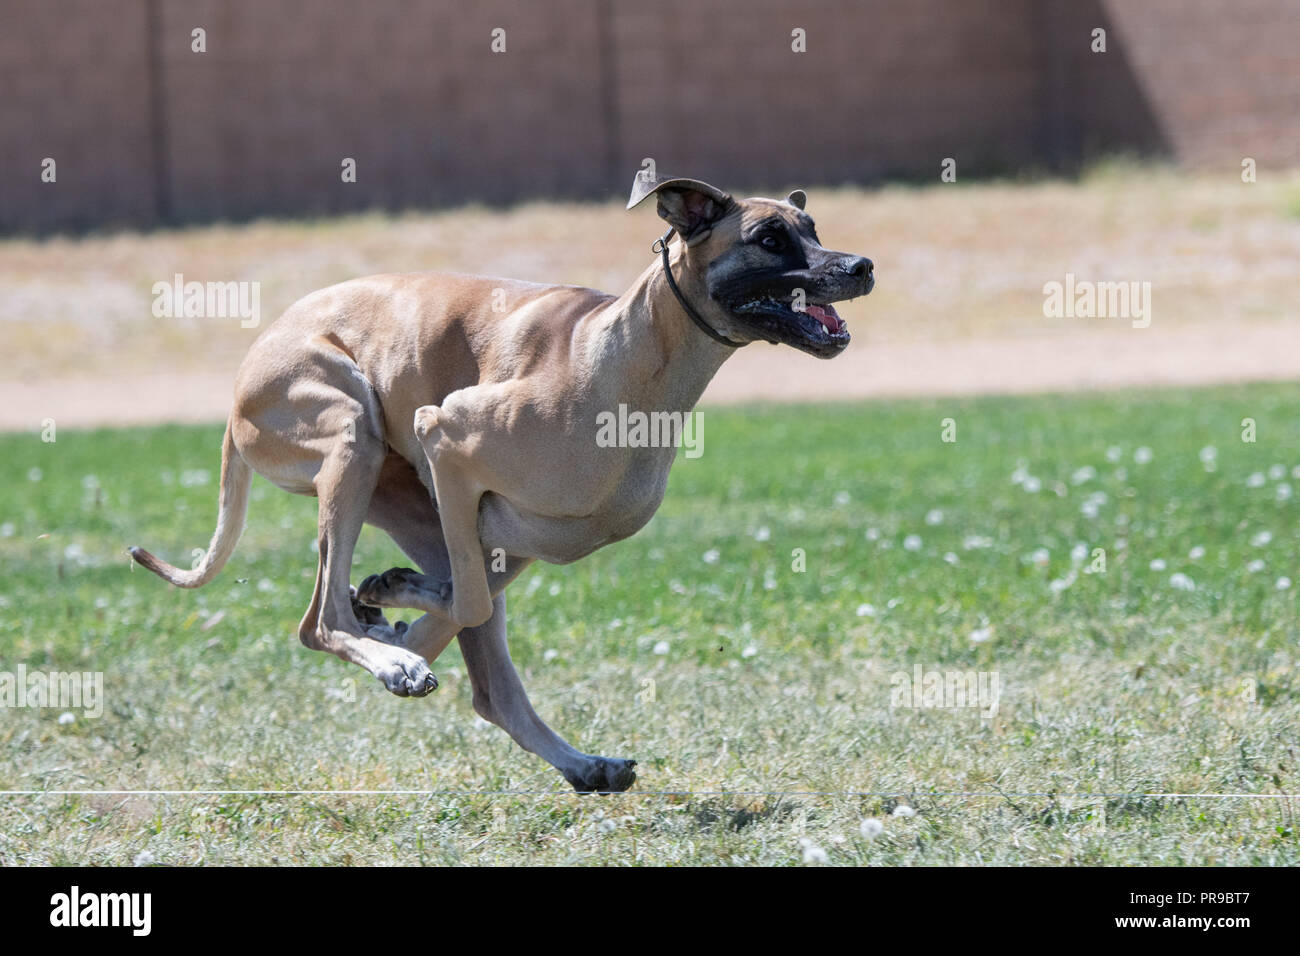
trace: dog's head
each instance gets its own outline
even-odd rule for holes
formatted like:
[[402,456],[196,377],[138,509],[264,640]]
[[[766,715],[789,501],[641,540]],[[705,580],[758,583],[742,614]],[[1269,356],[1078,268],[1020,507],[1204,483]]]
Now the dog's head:
[[762,340],[784,343],[824,359],[836,356],[848,345],[851,336],[832,303],[868,294],[874,286],[873,263],[865,257],[823,249],[811,217],[805,212],[806,194],[797,189],[783,201],[760,198],[738,200],[702,181],[678,178],[653,180],[637,175],[628,209],[654,194],[660,216],[673,227],[685,246],[675,268],[682,293],[708,324],[735,342]]

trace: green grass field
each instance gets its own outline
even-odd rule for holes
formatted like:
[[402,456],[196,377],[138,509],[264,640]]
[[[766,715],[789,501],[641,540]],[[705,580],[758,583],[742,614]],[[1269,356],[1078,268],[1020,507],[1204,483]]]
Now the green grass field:
[[[663,508],[642,533],[571,567],[535,566],[510,589],[512,650],[540,714],[580,749],[639,759],[638,793],[604,798],[566,794],[560,775],[475,717],[455,645],[434,666],[443,687],[427,700],[397,700],[365,673],[299,645],[295,632],[314,580],[315,504],[257,480],[245,537],[227,569],[205,589],[184,593],[129,565],[123,548],[139,543],[180,564],[208,540],[215,518],[220,427],[160,428],[0,437],[0,670],[102,671],[106,706],[100,718],[57,708],[0,709],[0,787],[6,790],[339,790],[339,794],[0,795],[0,863],[408,863],[1257,864],[1300,863],[1292,793],[1300,786],[1297,581],[1300,433],[1294,387],[1262,386],[1197,391],[706,410],[703,457],[678,460]],[[915,668],[996,673],[1002,693],[994,717],[970,708],[894,707],[892,675]],[[363,534],[352,580],[406,561],[377,530]],[[946,418],[956,421],[956,442],[940,440]],[[1255,421],[1257,441],[1243,442],[1243,418]],[[867,817],[884,823],[874,838],[860,829]]]

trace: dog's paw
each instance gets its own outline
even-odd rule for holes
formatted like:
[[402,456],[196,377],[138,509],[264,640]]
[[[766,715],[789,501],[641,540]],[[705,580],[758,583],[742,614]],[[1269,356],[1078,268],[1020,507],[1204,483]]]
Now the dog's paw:
[[399,647],[405,647],[409,626],[406,621],[397,621],[391,625],[387,624],[363,625],[363,630],[367,636],[384,643]]
[[360,599],[358,589],[349,587],[352,610],[357,621],[367,632],[372,627],[389,628],[389,623],[379,606],[365,603]]
[[401,697],[423,697],[437,689],[439,684],[425,660],[412,652],[394,648],[391,661],[375,670],[375,675],[391,693]]
[[565,778],[578,793],[587,794],[591,793],[606,794],[627,791],[636,780],[635,766],[637,761],[618,758],[594,757],[589,764],[576,774],[564,773]]
[[380,574],[369,576],[363,580],[357,592],[358,600],[364,604],[379,607],[413,608],[427,611],[445,609],[451,602],[451,582],[438,580],[408,568],[393,568]]

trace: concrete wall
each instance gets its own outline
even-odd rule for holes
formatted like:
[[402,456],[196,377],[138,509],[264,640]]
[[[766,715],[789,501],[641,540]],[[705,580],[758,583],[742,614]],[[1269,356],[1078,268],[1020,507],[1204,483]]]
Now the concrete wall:
[[[1300,5],[1291,0],[930,0],[655,0],[475,0],[156,0],[3,0],[0,20],[0,230],[36,230],[332,212],[542,197],[622,195],[643,157],[654,157],[661,170],[714,179],[732,188],[871,181],[887,176],[936,177],[943,157],[957,157],[961,175],[1028,167],[1066,168],[1106,150],[1168,151],[1188,163],[1299,162]],[[1099,24],[1109,31],[1106,55],[1089,52],[1090,30]],[[57,160],[58,183],[40,183],[40,162],[46,156]],[[358,183],[340,182],[342,158],[357,159]],[[207,30],[207,53],[191,52],[191,29]],[[507,30],[504,55],[489,49],[494,26]],[[807,53],[791,53],[791,30],[806,31]]]

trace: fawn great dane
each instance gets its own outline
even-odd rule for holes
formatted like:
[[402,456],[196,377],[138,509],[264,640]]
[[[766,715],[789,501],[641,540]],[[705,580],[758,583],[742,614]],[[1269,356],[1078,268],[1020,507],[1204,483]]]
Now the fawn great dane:
[[[604,447],[595,440],[601,413],[617,409],[688,414],[722,363],[739,347],[761,339],[830,359],[844,350],[851,336],[832,303],[867,294],[875,283],[870,259],[823,249],[799,189],[785,199],[737,199],[701,180],[637,176],[628,209],[652,195],[670,229],[653,247],[659,258],[620,296],[578,287],[435,273],[381,275],[352,280],[312,293],[293,305],[257,339],[240,368],[223,448],[218,522],[210,545],[193,570],[180,570],[140,548],[129,549],[136,561],[178,587],[196,588],[214,577],[231,555],[241,533],[253,471],[287,491],[319,498],[319,557],[315,588],[298,632],[302,642],[365,668],[398,696],[423,696],[438,687],[429,665],[458,636],[478,714],[505,729],[520,746],[550,762],[578,792],[623,792],[635,781],[635,761],[582,754],[554,732],[535,714],[507,651],[505,587],[534,560],[569,563],[641,529],[660,505],[677,447]],[[395,568],[349,585],[355,542],[366,523],[385,530],[419,569]],[[413,623],[389,623],[381,607],[423,611]]]

